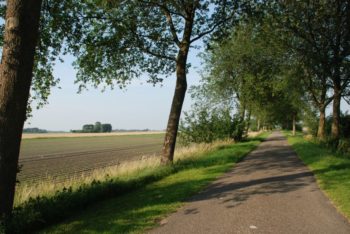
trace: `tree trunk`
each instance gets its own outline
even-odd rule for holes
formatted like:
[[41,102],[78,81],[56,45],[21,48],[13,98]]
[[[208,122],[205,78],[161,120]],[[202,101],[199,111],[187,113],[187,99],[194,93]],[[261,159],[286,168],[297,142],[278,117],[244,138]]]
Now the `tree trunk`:
[[162,150],[161,163],[164,165],[172,163],[173,161],[177,135],[179,123],[180,118],[183,104],[187,88],[186,71],[187,57],[189,49],[189,46],[185,46],[180,49],[177,57],[176,68],[176,75],[177,79],[176,82],[176,86],[169,117],[164,141]]
[[339,82],[335,81],[334,84],[334,91],[333,108],[333,112],[332,125],[331,134],[332,138],[337,139],[341,138],[340,137],[340,107],[341,97],[341,93],[340,80]]
[[248,110],[246,122],[246,127],[245,132],[246,130],[246,136],[248,136],[248,132],[250,127],[251,113],[251,112],[252,111]]
[[16,181],[21,136],[26,115],[26,110],[32,77],[35,49],[37,43],[39,22],[41,6],[42,0],[7,0],[6,19],[4,37],[4,43],[1,62],[0,73],[0,216],[7,216],[11,214],[13,204]]
[[296,134],[296,115],[297,114],[293,113],[293,116],[292,119],[293,117],[292,122],[292,133],[294,137]]
[[245,120],[246,110],[246,106],[244,102],[241,103],[240,113],[239,122],[237,127],[237,129],[238,127],[237,134],[234,139],[236,141],[241,141],[243,138],[243,136],[245,128],[244,122]]
[[246,112],[246,108],[245,104],[242,104],[242,106],[240,116],[240,122],[243,122],[245,119]]
[[325,137],[325,107],[323,104],[320,108],[319,106],[320,115],[318,129],[317,133],[317,137],[320,139],[324,139]]
[[257,130],[260,131],[260,119],[258,119],[257,122]]

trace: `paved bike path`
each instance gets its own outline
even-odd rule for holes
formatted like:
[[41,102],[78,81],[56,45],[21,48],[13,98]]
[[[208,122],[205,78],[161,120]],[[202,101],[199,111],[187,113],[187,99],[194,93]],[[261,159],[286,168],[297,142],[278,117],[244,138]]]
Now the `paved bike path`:
[[228,173],[213,183],[202,192],[188,200],[187,204],[176,212],[161,221],[161,226],[150,231],[150,233],[202,233],[281,233],[286,234],[290,233],[341,234],[350,234],[350,223],[343,216],[338,213],[329,200],[320,190],[315,181],[313,175],[299,159],[280,132],[273,132],[271,136],[239,163]]

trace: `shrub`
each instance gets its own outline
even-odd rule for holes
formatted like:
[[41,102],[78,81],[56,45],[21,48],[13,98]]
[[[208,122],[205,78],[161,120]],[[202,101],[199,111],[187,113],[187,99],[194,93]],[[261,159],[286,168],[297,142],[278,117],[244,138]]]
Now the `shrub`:
[[229,110],[213,109],[215,110],[209,111],[206,109],[202,109],[183,114],[186,115],[182,121],[181,121],[179,129],[179,139],[181,144],[200,143],[209,143],[215,141],[215,140],[232,138],[236,140],[241,140],[245,124],[243,123],[239,123],[237,118],[232,117],[232,115]]
[[[341,138],[349,138],[350,136],[350,115],[347,113],[343,114],[341,114],[340,119],[340,132]],[[333,116],[328,116],[326,120],[326,131],[327,135],[331,135],[332,117]]]
[[350,150],[350,139],[346,138],[339,139],[335,139],[331,137],[328,137],[324,139],[319,139],[315,138],[314,141],[318,144],[325,147],[337,152],[341,154],[349,156]]
[[350,139],[342,138],[344,139],[340,139],[338,143],[337,150],[339,152],[343,154],[345,154],[349,155],[350,151]]
[[315,111],[307,109],[306,109],[304,113],[303,114],[302,121],[303,119],[303,125],[307,127],[308,131],[308,133],[314,136],[318,135],[317,134],[318,129],[318,125],[319,119]]

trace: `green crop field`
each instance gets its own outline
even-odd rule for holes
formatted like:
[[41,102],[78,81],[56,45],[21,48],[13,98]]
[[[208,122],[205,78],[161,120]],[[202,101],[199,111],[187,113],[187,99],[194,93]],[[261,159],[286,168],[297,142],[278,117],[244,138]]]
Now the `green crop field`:
[[164,134],[160,134],[109,136],[105,136],[64,138],[53,138],[23,139],[22,142],[20,157],[21,172],[19,174],[19,181],[35,181],[47,178],[59,180],[65,179],[83,173],[88,173],[92,170],[118,164],[127,161],[136,160],[142,157],[160,153]]

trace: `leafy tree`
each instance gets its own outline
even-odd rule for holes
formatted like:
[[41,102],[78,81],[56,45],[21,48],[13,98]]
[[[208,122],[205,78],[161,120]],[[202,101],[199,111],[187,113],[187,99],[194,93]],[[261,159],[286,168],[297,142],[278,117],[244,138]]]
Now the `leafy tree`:
[[[271,9],[276,18],[275,22],[276,28],[281,28],[286,36],[284,40],[297,56],[302,65],[306,80],[306,85],[309,89],[312,97],[320,112],[320,119],[319,136],[324,138],[324,130],[325,116],[324,111],[327,105],[333,100],[333,110],[332,137],[336,139],[340,138],[340,102],[342,97],[348,93],[350,77],[350,63],[349,59],[350,51],[350,0],[329,0],[327,1],[273,1]],[[332,88],[332,98],[326,96]]]
[[299,88],[298,79],[295,79],[291,71],[294,64],[294,58],[289,56],[288,51],[280,42],[275,32],[263,21],[257,22],[253,20],[241,23],[227,40],[213,47],[213,49],[206,57],[206,73],[203,77],[200,87],[194,88],[195,96],[210,103],[214,101],[220,102],[220,100],[235,100],[240,123],[242,127],[241,131],[241,135],[249,130],[250,116],[255,115],[256,122],[261,122],[265,125],[273,125],[277,123],[285,122],[286,118],[295,124],[302,96],[302,89]]
[[102,124],[101,128],[102,126],[102,132],[111,132],[112,130],[112,125],[110,124]]
[[137,77],[146,72],[150,78],[150,82],[155,83],[161,81],[163,77],[176,72],[176,86],[166,131],[161,160],[164,164],[171,163],[173,159],[177,133],[182,107],[187,88],[187,79],[186,74],[189,67],[187,60],[191,47],[195,47],[195,42],[214,33],[217,34],[239,17],[243,11],[250,9],[250,1],[236,1],[216,0],[198,1],[200,0],[178,1],[127,0],[129,1],[107,1],[85,2],[81,12],[81,23],[84,37],[79,41],[80,47],[74,51],[77,58],[76,66],[79,70],[77,80],[82,88],[89,82],[96,86],[101,84],[122,87],[126,85],[130,79]]
[[94,132],[94,125],[92,124],[85,124],[87,125],[83,125],[82,130],[82,132],[90,133]]
[[180,140],[183,144],[198,143],[209,143],[221,139],[226,139],[235,138],[235,127],[237,127],[237,123],[233,119],[232,115],[228,109],[213,109],[211,110],[205,109],[196,108],[189,113],[185,113],[185,118],[181,121],[179,129],[180,135]]
[[34,128],[25,128],[24,130],[23,128],[23,133],[47,133],[48,131],[44,129]]
[[102,132],[102,126],[101,122],[96,122],[93,129],[93,132],[97,133]]

